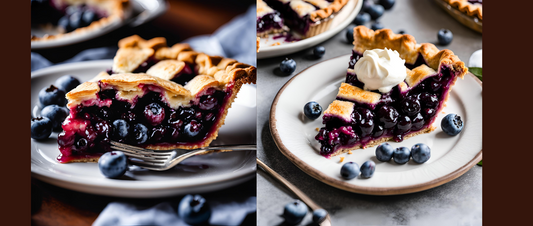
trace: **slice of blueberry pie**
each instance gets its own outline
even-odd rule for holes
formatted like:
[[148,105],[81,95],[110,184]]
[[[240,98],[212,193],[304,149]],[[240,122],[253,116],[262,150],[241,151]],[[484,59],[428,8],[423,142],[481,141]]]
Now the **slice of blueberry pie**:
[[289,29],[283,24],[283,19],[278,11],[275,10],[270,7],[262,0],[257,0],[257,19],[256,23],[257,29],[257,37],[265,37],[270,34],[281,33],[286,31]]
[[320,129],[315,138],[321,145],[320,154],[326,157],[334,156],[351,150],[369,147],[391,140],[398,142],[410,137],[425,133],[429,133],[436,128],[432,125],[438,114],[445,105],[452,87],[458,78],[463,76],[468,72],[462,61],[450,50],[439,50],[432,44],[427,43],[417,44],[413,36],[394,34],[390,29],[385,29],[374,31],[363,26],[359,26],[354,29],[354,48],[350,60],[345,82],[341,84],[336,98],[324,112],[323,121],[324,127]]
[[67,94],[69,115],[62,125],[63,131],[57,138],[61,154],[57,158],[60,163],[75,162],[94,162],[104,153],[110,150],[110,140],[126,143],[152,149],[168,149],[177,148],[190,149],[207,146],[217,137],[219,128],[223,125],[227,113],[241,86],[246,83],[255,83],[256,75],[255,67],[226,58],[208,55],[194,51],[186,44],[177,44],[168,48],[164,37],[145,40],[137,36],[132,36],[119,41],[119,49],[114,60],[113,68],[78,86]]
[[[262,0],[265,2],[260,4],[259,0],[257,10],[258,21],[257,32],[258,35],[265,35],[265,29],[269,29],[272,27],[276,27],[275,31],[285,31],[284,29],[280,29],[280,22],[286,25],[290,30],[298,33],[304,38],[315,36],[327,30],[331,24],[333,17],[347,4],[348,0]],[[274,33],[273,31],[269,31],[270,33]]]
[[112,23],[117,23],[124,20],[130,9],[128,0],[31,0],[31,26],[34,28],[39,28],[39,34],[34,33],[32,29],[31,41],[45,41],[64,37],[71,34],[88,32],[95,29],[99,29]]

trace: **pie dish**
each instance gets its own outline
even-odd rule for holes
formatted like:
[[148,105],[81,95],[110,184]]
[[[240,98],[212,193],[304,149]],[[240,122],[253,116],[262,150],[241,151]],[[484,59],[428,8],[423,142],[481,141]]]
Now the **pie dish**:
[[468,15],[468,16],[475,17],[482,21],[482,0],[443,0],[451,6]]
[[256,83],[256,68],[234,60],[193,51],[187,44],[178,44],[168,47],[164,38],[154,38],[147,41],[135,35],[119,40],[119,49],[114,59],[112,68],[99,74],[93,79],[78,86],[67,94],[69,115],[62,125],[63,130],[58,137],[59,148],[61,153],[57,159],[60,163],[75,162],[96,162],[102,154],[110,150],[109,141],[113,140],[151,149],[161,150],[174,148],[191,149],[208,146],[217,136],[219,128],[223,125],[227,113],[241,86],[246,83]]
[[45,41],[57,39],[74,34],[86,33],[96,29],[99,29],[110,24],[125,20],[126,16],[130,9],[130,5],[129,0],[42,0],[40,1],[32,1],[32,9],[31,13],[32,19],[32,27],[38,27],[48,32],[45,36],[39,37],[33,34],[31,36],[31,41]]
[[[445,105],[452,87],[458,78],[463,78],[468,71],[463,62],[450,50],[439,50],[432,44],[427,43],[417,44],[413,36],[394,34],[390,29],[385,29],[374,31],[363,26],[354,27],[354,46],[350,60],[345,82],[341,84],[337,97],[324,112],[323,121],[324,126],[320,129],[315,138],[320,144],[320,154],[328,158],[352,150],[374,146],[390,140],[400,142],[404,139],[421,134],[431,132],[436,128],[432,125],[438,114]],[[355,73],[354,68],[363,56],[366,50],[385,49],[395,50],[405,62],[405,68],[399,68],[406,71],[405,79],[384,93],[377,90],[365,90],[366,86]]]
[[304,38],[312,37],[326,31],[329,27],[334,16],[347,4],[348,0],[257,0],[257,33],[259,37],[271,34],[278,34],[287,30],[281,24],[286,25],[289,29]]

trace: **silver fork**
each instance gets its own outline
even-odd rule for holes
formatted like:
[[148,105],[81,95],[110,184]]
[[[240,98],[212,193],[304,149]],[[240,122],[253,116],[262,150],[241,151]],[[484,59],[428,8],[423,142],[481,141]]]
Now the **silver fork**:
[[175,166],[186,159],[193,156],[208,154],[219,152],[241,151],[256,150],[256,145],[240,145],[220,146],[216,146],[194,149],[152,150],[125,144],[113,141],[111,141],[111,148],[115,150],[122,151],[125,155],[129,157],[131,163],[145,169],[157,171],[165,171]]

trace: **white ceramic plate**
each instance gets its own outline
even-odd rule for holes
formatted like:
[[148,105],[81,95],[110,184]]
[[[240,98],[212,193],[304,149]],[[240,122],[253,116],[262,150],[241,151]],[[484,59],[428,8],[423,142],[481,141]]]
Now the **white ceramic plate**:
[[[133,169],[125,174],[129,179],[107,179],[100,172],[96,163],[74,163],[62,164],[57,162],[56,158],[59,154],[57,142],[57,133],[53,133],[52,137],[45,141],[38,141],[31,139],[31,168],[32,176],[49,183],[65,188],[88,193],[122,197],[135,197],[140,198],[159,197],[189,193],[193,192],[197,193],[213,191],[232,186],[245,181],[255,176],[256,166],[256,153],[252,151],[221,153],[204,156],[194,156],[171,170],[163,172],[156,172],[139,169]],[[225,125],[221,127],[218,137],[212,144],[250,144],[256,142],[256,87],[252,85],[243,85],[227,115]],[[31,101],[32,115],[35,115],[39,90],[53,83],[58,77],[68,74],[74,75],[82,81],[88,80],[103,71],[111,67],[113,60],[102,60],[74,63],[54,66],[34,72],[31,76]]]
[[[146,1],[138,0],[131,0],[131,10],[126,13],[126,19],[122,21],[116,21],[105,26],[100,29],[96,29],[82,33],[74,33],[57,39],[38,41],[31,41],[31,49],[42,49],[51,48],[69,45],[89,40],[103,35],[127,24],[131,26],[138,26],[164,13],[167,7],[165,0],[150,0]],[[31,33],[41,37],[48,32],[42,29],[32,28]]]
[[[315,36],[300,41],[292,42],[284,42],[283,38],[277,39],[273,39],[273,34],[267,38],[261,38],[259,51],[257,54],[257,59],[261,59],[289,54],[314,46],[330,38],[340,32],[350,24],[360,11],[363,0],[350,0],[334,19],[329,30]],[[272,45],[279,42],[279,45]]]
[[[278,93],[272,105],[270,117],[270,127],[275,141],[282,153],[301,169],[310,175],[321,181],[341,189],[358,193],[379,195],[400,194],[415,192],[431,188],[448,182],[464,173],[481,160],[482,152],[482,83],[469,72],[463,80],[459,79],[453,89],[446,105],[434,124],[437,128],[435,131],[407,139],[400,143],[389,142],[394,148],[403,146],[410,148],[417,143],[426,143],[431,149],[431,158],[425,164],[417,164],[410,160],[407,164],[398,165],[393,162],[379,162],[375,157],[375,147],[364,149],[354,150],[352,154],[344,154],[327,159],[319,154],[319,145],[314,138],[317,133],[316,128],[322,128],[322,118],[312,121],[307,119],[303,114],[303,106],[310,101],[316,101],[325,109],[335,98],[340,84],[345,78],[349,54],[322,62],[308,68],[289,80]],[[373,160],[376,164],[376,169],[373,177],[369,179],[355,178],[351,180],[343,180],[340,175],[340,170],[343,164],[350,161],[356,162],[360,165],[367,160]],[[465,124],[463,131],[458,136],[447,136],[440,127],[440,120],[448,113],[455,113],[461,116]],[[344,162],[340,164],[340,156],[345,157]]]

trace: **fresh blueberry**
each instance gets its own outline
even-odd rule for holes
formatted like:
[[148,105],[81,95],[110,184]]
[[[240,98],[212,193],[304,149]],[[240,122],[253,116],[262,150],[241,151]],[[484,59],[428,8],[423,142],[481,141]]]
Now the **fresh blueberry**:
[[372,22],[371,29],[375,31],[375,30],[379,30],[384,28],[384,26],[379,22],[377,21],[373,23]]
[[370,7],[367,11],[371,18],[371,19],[375,20],[379,18],[383,15],[384,11],[384,7],[382,5],[374,4],[374,5]]
[[373,176],[375,169],[376,166],[374,161],[369,160],[365,162],[360,166],[361,176],[364,178],[369,178]]
[[292,74],[295,71],[296,67],[296,62],[292,59],[287,58],[281,62],[279,67],[282,72],[288,75]]
[[164,120],[165,116],[165,110],[160,104],[156,103],[152,103],[148,105],[147,105],[144,110],[143,112],[146,119],[152,126],[159,125]]
[[56,80],[54,84],[57,88],[62,90],[66,93],[67,93],[78,86],[79,84],[80,86],[80,81],[71,75],[64,75]]
[[84,25],[82,19],[82,13],[81,11],[77,11],[73,13],[69,16],[69,23],[70,27],[74,30],[78,28],[84,27]]
[[394,6],[395,2],[395,0],[379,0],[379,4],[383,6],[386,10],[390,9]]
[[454,136],[458,134],[462,131],[464,124],[460,116],[455,114],[448,114],[442,119],[441,124],[442,130],[447,134],[451,136]]
[[447,45],[451,43],[453,39],[453,34],[450,30],[446,29],[440,29],[437,36],[439,45]]
[[51,120],[52,124],[52,128],[56,131],[61,130],[61,125],[68,115],[69,111],[66,107],[62,107],[57,105],[48,105],[41,110],[41,116],[45,117]]
[[141,144],[145,143],[148,139],[148,128],[142,124],[135,124],[133,127],[133,132],[134,140],[137,144]]
[[403,30],[400,30],[399,29],[398,34],[404,34],[407,33]]
[[66,103],[65,91],[59,89],[53,85],[49,86],[51,87],[46,87],[40,90],[39,95],[38,93],[39,100],[42,106],[44,107],[46,106],[56,104],[54,105],[64,106]]
[[404,164],[408,162],[410,157],[410,149],[409,149],[405,147],[399,147],[394,150],[393,156],[394,162],[396,162],[398,164]]
[[360,169],[358,164],[354,162],[346,162],[342,167],[340,173],[343,178],[348,180],[351,179],[352,179],[358,176],[360,172]]
[[324,56],[326,50],[325,49],[323,46],[316,46],[313,50],[313,55],[318,58],[320,58]]
[[368,12],[370,8],[374,5],[374,1],[372,0],[364,0],[363,3],[361,10],[363,12]]
[[31,138],[38,140],[42,140],[50,137],[50,136],[52,132],[52,121],[49,119],[45,117],[40,117],[36,118],[32,118],[31,121]]
[[87,26],[89,25],[96,20],[97,20],[97,17],[94,11],[90,10],[84,10],[82,14],[82,22]]
[[194,137],[197,135],[198,135],[202,128],[202,124],[199,123],[195,120],[191,120],[189,123],[184,126],[184,131],[183,129],[184,134],[188,136],[189,137]]
[[314,120],[318,118],[321,114],[322,112],[322,108],[317,102],[311,101],[312,102],[308,102],[304,107],[304,114],[310,119]]
[[98,162],[98,165],[101,172],[105,177],[110,178],[118,178],[122,176],[126,171],[128,167],[127,166],[127,160],[126,156],[123,152],[119,151],[113,151],[111,152],[107,152],[101,156]]
[[363,25],[371,20],[371,16],[367,13],[366,12],[362,12],[357,15],[354,20],[353,23],[357,25]]
[[301,222],[306,215],[308,211],[308,208],[302,201],[298,200],[294,200],[294,201],[285,205],[283,215],[285,219],[286,222],[290,224],[297,224]]
[[193,225],[202,224],[208,222],[211,216],[212,211],[209,205],[206,201],[205,198],[197,194],[193,195],[189,194],[184,197],[181,200],[178,207],[178,215],[188,224]]
[[354,42],[354,36],[353,31],[354,33],[354,27],[352,26],[348,26],[350,27],[346,28],[345,36],[348,43],[351,44]]
[[314,223],[318,224],[322,222],[327,216],[327,211],[323,209],[316,209],[318,210],[314,210],[313,213],[312,219]]
[[121,119],[116,119],[118,120],[113,121],[113,133],[115,138],[119,139],[123,139],[127,137],[128,135],[130,126],[129,125],[125,120]]
[[412,158],[416,163],[420,163],[420,164],[425,162],[428,161],[431,156],[431,152],[430,148],[426,145],[422,143],[417,143],[419,144],[415,144],[411,149],[411,152]]

